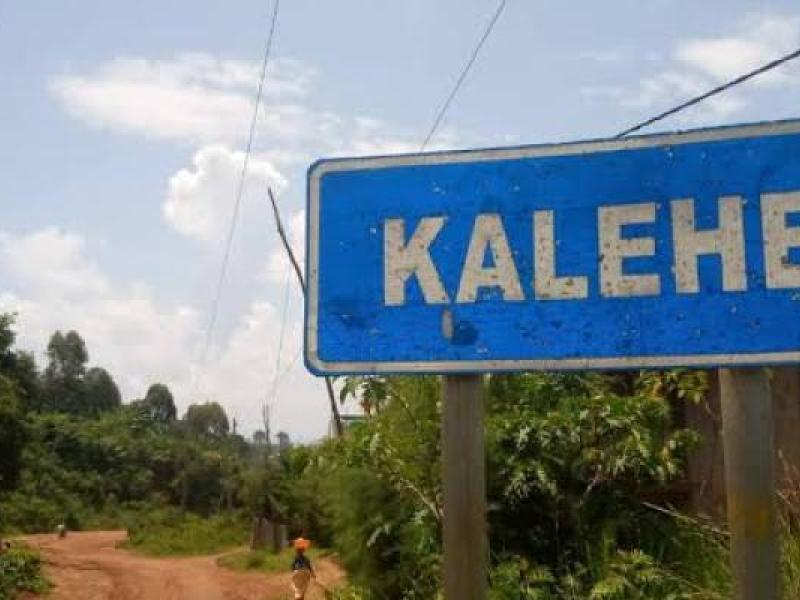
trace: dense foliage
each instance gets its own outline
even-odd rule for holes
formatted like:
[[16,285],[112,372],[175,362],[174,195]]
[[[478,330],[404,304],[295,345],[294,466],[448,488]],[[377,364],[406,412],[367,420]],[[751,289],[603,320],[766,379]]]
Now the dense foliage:
[[[178,419],[174,398],[165,384],[152,384],[142,399],[122,404],[119,390],[108,372],[100,367],[89,365],[89,351],[78,332],[54,333],[48,347],[48,363],[40,373],[29,355],[14,349],[13,317],[0,314],[0,531],[48,532],[63,521],[70,529],[129,526],[139,534],[145,525],[164,529],[158,518],[168,514],[177,528],[198,525],[186,512],[201,516],[246,510],[249,514],[262,514],[268,492],[263,485],[275,478],[262,476],[278,468],[268,443],[251,443],[231,430],[227,415],[216,401],[189,406],[182,419]],[[240,517],[234,530],[239,544],[247,538]]]
[[[671,398],[702,397],[706,378],[695,373],[558,375],[540,374],[494,376],[487,382],[487,421],[492,599],[727,598],[728,576],[724,538],[705,525],[662,508],[682,502],[675,484],[682,478],[684,459],[697,437],[673,423]],[[442,493],[439,477],[439,382],[433,377],[348,380],[344,393],[358,396],[369,415],[342,439],[329,441],[313,449],[295,449],[287,459],[287,477],[295,479],[285,500],[316,537],[336,548],[354,586],[340,592],[342,598],[432,599],[440,595]]]

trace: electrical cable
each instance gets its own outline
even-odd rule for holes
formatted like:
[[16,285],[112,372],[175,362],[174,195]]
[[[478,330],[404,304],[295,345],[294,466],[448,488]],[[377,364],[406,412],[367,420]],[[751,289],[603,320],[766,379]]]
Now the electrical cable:
[[462,70],[453,88],[440,109],[420,148],[420,152],[425,150],[444,118],[450,106],[476,60],[483,46],[491,34],[495,26],[506,6],[508,0],[501,0],[500,4],[492,17],[466,65]]
[[277,22],[280,0],[275,0],[263,57],[253,112],[249,128],[244,158],[238,182],[235,200],[224,248],[223,258],[210,311],[203,348],[198,364],[201,369],[206,362],[218,316],[221,298],[230,259],[231,251],[240,212],[245,182],[249,165],[255,133],[266,77]]
[[651,118],[641,122],[615,135],[615,139],[621,138],[640,130],[677,113],[702,102],[707,99],[743,83],[757,76],[774,69],[799,57],[800,57],[800,48],[779,58],[769,62],[753,70],[718,86],[677,106],[663,112]]

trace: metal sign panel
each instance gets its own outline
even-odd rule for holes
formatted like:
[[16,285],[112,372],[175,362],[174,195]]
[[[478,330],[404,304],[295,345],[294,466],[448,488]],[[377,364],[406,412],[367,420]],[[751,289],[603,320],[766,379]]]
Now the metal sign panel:
[[769,364],[800,361],[800,120],[601,141],[472,151],[319,161],[309,169],[307,270],[306,363],[314,373],[453,372]]

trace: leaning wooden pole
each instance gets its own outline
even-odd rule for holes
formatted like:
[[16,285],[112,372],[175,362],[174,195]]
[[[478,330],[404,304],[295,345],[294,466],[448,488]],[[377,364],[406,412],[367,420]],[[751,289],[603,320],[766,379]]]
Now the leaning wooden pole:
[[[268,187],[268,195],[273,211],[276,227],[284,248],[291,263],[301,289],[304,299],[306,298],[306,286],[302,271],[289,242],[283,224],[278,205],[271,187]],[[331,411],[334,420],[337,436],[341,437],[344,432],[341,416],[336,402],[335,393],[332,380],[329,376],[325,376],[324,378]]]

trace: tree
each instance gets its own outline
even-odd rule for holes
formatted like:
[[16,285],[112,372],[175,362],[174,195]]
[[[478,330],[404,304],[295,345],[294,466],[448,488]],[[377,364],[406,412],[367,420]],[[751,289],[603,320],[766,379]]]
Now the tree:
[[16,335],[13,329],[13,325],[15,320],[15,314],[3,313],[0,316],[0,366],[5,366],[5,362],[10,354],[15,341]]
[[47,351],[49,362],[44,374],[44,393],[47,406],[50,410],[75,414],[83,413],[84,387],[83,377],[86,373],[86,365],[88,361],[88,354],[84,340],[76,331],[70,331],[65,335],[57,330],[50,339]]
[[0,316],[0,375],[4,376],[16,385],[16,393],[23,411],[37,409],[40,399],[40,385],[38,371],[32,354],[12,349],[17,337],[13,329],[15,315],[3,312]]
[[157,383],[150,386],[144,399],[140,402],[140,406],[149,419],[155,422],[164,424],[176,421],[177,413],[173,396],[169,389],[165,384]]
[[98,367],[94,367],[87,372],[84,379],[84,401],[82,404],[82,412],[85,414],[98,415],[102,413],[116,409],[121,405],[121,396],[118,388],[110,374],[105,369]]
[[230,427],[227,416],[223,408],[216,402],[208,402],[203,404],[196,404],[189,406],[184,418],[187,428],[191,433],[198,437],[209,439],[220,439],[225,437],[229,433]]
[[18,385],[18,394],[22,409],[26,412],[33,411],[41,409],[42,395],[42,388],[40,374],[36,364],[35,359],[32,353],[17,350],[14,354],[14,361],[13,368],[6,375]]
[[14,392],[14,385],[6,378],[0,375],[0,492],[13,489],[17,483],[21,469],[22,451],[25,441],[25,431],[23,419],[19,404]]

